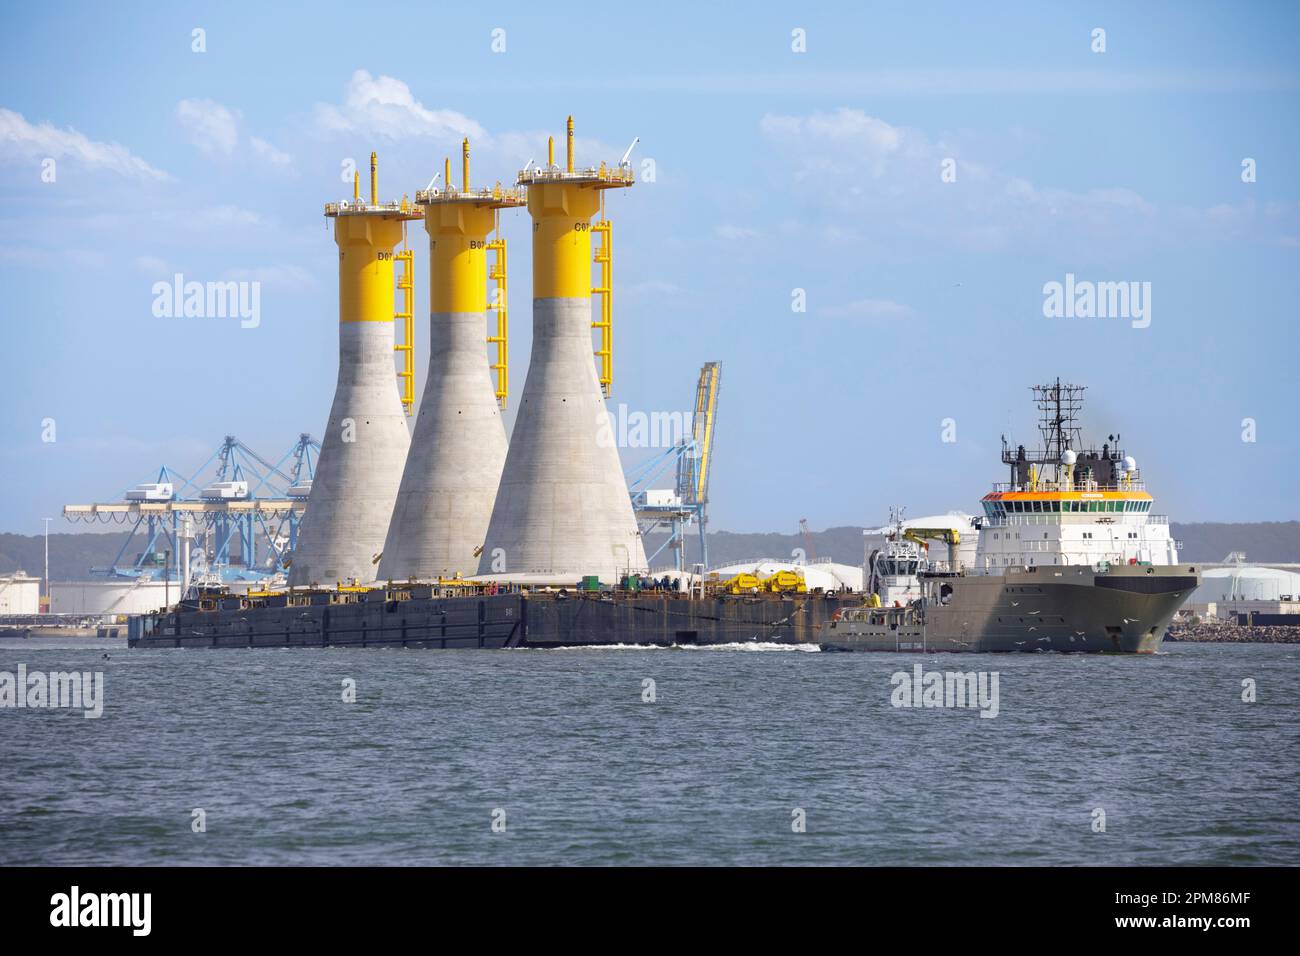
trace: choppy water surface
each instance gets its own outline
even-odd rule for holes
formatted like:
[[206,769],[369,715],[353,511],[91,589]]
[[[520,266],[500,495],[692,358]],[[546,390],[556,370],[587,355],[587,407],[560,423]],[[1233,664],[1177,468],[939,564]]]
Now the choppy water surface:
[[[56,642],[0,640],[0,671],[103,670],[106,710],[98,721],[67,711],[0,709],[0,864],[353,864],[668,864],[1300,864],[1298,646],[1170,645],[1156,657],[840,654],[753,650],[417,651],[411,650],[129,651],[119,641]],[[891,707],[891,675],[921,662],[926,670],[999,671],[999,715],[982,720],[976,711]],[[1256,680],[1258,702],[1241,702],[1244,678]],[[207,833],[191,832],[193,809],[206,810]],[[357,702],[342,702],[342,681],[356,680]],[[806,833],[791,832],[795,807],[806,811]],[[1092,832],[1095,808],[1105,810],[1106,833]],[[655,680],[656,702],[642,702],[645,678]],[[505,810],[505,833],[490,827],[497,808]]]

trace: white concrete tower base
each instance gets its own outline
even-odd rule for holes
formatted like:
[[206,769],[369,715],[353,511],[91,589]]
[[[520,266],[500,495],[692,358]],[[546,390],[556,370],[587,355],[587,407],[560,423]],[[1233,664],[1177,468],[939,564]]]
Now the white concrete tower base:
[[576,582],[584,575],[597,575],[611,583],[622,575],[647,571],[647,563],[594,363],[591,334],[591,300],[587,298],[542,298],[534,300],[532,349],[529,368],[479,568],[482,575],[541,573]]
[[374,558],[382,550],[411,438],[395,380],[393,322],[340,322],[340,363],[337,386],[289,574],[289,586],[329,585],[355,578],[365,583],[378,578]]
[[431,319],[429,371],[410,450],[379,567],[381,580],[423,580],[475,574],[480,563],[475,551],[483,547],[508,448],[503,420],[494,392],[487,359],[485,317],[481,312],[432,313]]

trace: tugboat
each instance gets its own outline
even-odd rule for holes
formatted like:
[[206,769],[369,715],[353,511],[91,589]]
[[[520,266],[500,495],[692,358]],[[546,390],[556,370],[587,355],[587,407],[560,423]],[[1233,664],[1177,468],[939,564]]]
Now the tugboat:
[[[881,600],[885,596],[874,590],[863,606],[845,609],[821,626],[817,638],[825,650],[1010,652],[1031,651],[1155,653],[1174,614],[1201,581],[1196,567],[1178,563],[1177,544],[1170,535],[1167,516],[1150,513],[1153,504],[1134,459],[1119,448],[1119,435],[1110,435],[1100,449],[1084,446],[1078,421],[1085,388],[1058,381],[1032,388],[1040,417],[1041,450],[1012,449],[1003,437],[1002,460],[1011,478],[984,496],[974,567],[963,567],[957,559],[957,532],[950,533],[948,563],[916,565],[916,597],[905,602]],[[900,521],[897,539],[906,539]]]

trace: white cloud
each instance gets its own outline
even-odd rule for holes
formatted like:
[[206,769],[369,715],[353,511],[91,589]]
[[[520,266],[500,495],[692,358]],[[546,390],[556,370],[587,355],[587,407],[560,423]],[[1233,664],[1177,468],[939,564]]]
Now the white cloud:
[[198,99],[183,99],[177,103],[176,116],[186,131],[189,142],[205,154],[231,156],[237,147],[239,139],[239,117],[237,113],[214,101]]
[[189,214],[197,224],[206,228],[216,228],[232,226],[249,226],[262,224],[262,216],[252,211],[241,207],[229,205],[220,205],[192,211]]
[[[613,90],[664,93],[771,94],[847,97],[920,96],[983,96],[1008,95],[1058,96],[1066,94],[1130,95],[1136,93],[1176,93],[1289,92],[1300,88],[1300,74],[1293,70],[1200,69],[1196,70],[1030,69],[1002,68],[985,69],[920,67],[916,68],[842,71],[774,71],[761,73],[628,75],[604,78],[605,88]],[[587,76],[574,75],[538,80],[534,90],[556,91],[582,89],[591,81]],[[475,90],[482,89],[483,81],[475,77]]]
[[912,316],[912,310],[904,304],[891,300],[865,298],[838,305],[828,306],[818,310],[818,314],[827,318],[885,322],[906,320]]
[[167,262],[160,257],[147,255],[135,257],[134,264],[143,275],[154,276],[167,275],[173,272]]
[[[473,152],[475,182],[489,183],[496,179],[509,184],[528,160],[545,163],[548,137],[554,136],[557,162],[564,163],[565,137],[562,115],[556,116],[557,124],[553,130],[506,130],[491,132],[476,120],[456,110],[425,105],[402,79],[357,69],[348,80],[341,103],[317,103],[313,111],[313,123],[318,134],[361,141],[370,149],[374,140],[400,141],[418,139],[430,142],[453,159],[453,168],[459,171],[459,142],[464,138],[470,139]],[[627,144],[616,147],[598,138],[584,136],[580,128],[575,142],[576,162],[581,167],[617,162]],[[427,173],[431,174],[442,168],[436,153]]]
[[[893,125],[853,108],[798,116],[768,114],[760,120],[760,130],[791,169],[774,171],[797,189],[812,212],[808,225],[852,223],[865,237],[891,249],[910,238],[986,251],[1016,244],[1041,248],[1048,245],[1080,253],[1114,241],[1141,243],[1176,234],[1172,224],[1162,223],[1155,206],[1129,188],[1113,187],[1076,191],[1039,186],[1023,178],[999,173],[963,156],[958,144],[933,140],[921,131]],[[955,182],[942,178],[946,162],[954,163]]]
[[257,137],[250,137],[249,142],[254,154],[263,160],[267,165],[277,168],[286,169],[292,166],[292,156],[278,149],[269,143]]
[[66,271],[69,266],[85,269],[103,270],[110,265],[110,258],[102,250],[73,247],[51,248],[31,246],[0,246],[0,262],[12,263],[28,268],[36,268]]
[[346,87],[343,104],[317,104],[315,111],[316,124],[323,131],[398,140],[413,136],[429,137],[450,142],[461,138],[482,139],[486,136],[484,128],[465,115],[453,110],[429,108],[416,99],[405,82],[390,76],[374,76],[364,69],[357,69]]
[[759,232],[751,228],[730,224],[721,224],[715,227],[714,232],[717,237],[726,241],[746,241],[758,238]]
[[833,113],[815,113],[805,117],[766,114],[760,122],[760,131],[772,138],[787,137],[794,141],[807,137],[825,141],[847,143],[856,148],[864,146],[872,153],[893,153],[899,149],[906,135],[904,130],[857,110],[842,108]]
[[265,140],[245,133],[242,113],[214,101],[203,99],[185,99],[178,102],[176,109],[177,119],[185,130],[188,141],[207,156],[222,159],[232,159],[239,153],[248,153],[264,167],[281,172],[292,171],[292,157]]
[[57,160],[70,159],[90,169],[105,169],[129,178],[145,180],[165,180],[170,177],[118,144],[94,141],[70,127],[62,130],[47,122],[36,125],[31,124],[21,114],[0,107],[0,159],[38,162],[49,157]]

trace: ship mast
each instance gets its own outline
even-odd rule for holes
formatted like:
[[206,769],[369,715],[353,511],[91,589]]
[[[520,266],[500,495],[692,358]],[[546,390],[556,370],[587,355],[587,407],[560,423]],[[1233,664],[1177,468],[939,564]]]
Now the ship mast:
[[1040,413],[1039,429],[1043,450],[1041,464],[1060,465],[1065,451],[1069,449],[1077,450],[1082,446],[1081,433],[1078,418],[1082,405],[1085,386],[1062,384],[1058,376],[1053,384],[1033,386],[1035,401]]
[[1030,450],[1021,445],[1012,450],[1003,437],[1002,461],[1010,467],[1012,485],[1024,486],[1030,483],[1029,475],[1031,467],[1039,480],[1049,477],[1042,471],[1050,465],[1052,481],[1061,482],[1063,459],[1067,451],[1079,451],[1083,446],[1079,419],[1086,387],[1064,383],[1058,377],[1053,383],[1031,386],[1039,416],[1038,427],[1041,449]]

